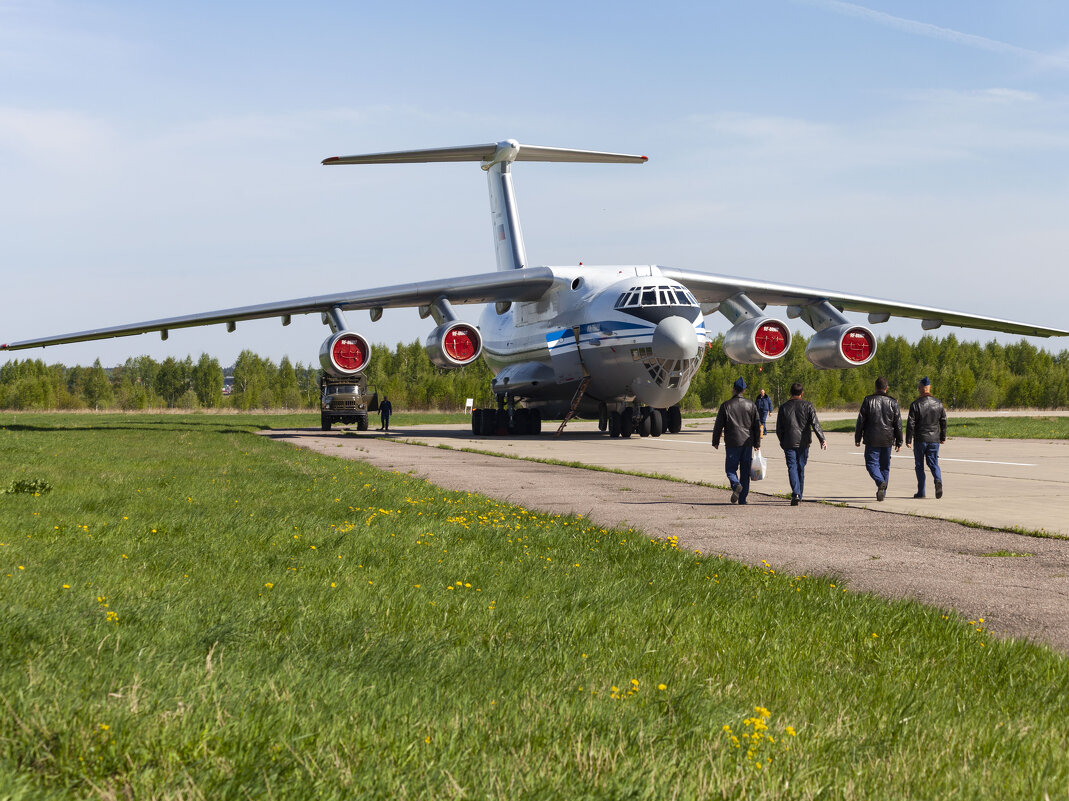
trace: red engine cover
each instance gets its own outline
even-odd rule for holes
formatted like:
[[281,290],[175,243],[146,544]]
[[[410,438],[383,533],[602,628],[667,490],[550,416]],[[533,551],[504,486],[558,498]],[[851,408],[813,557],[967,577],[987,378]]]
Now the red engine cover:
[[856,327],[848,330],[841,339],[841,349],[844,357],[849,361],[858,365],[866,363],[872,356],[875,344],[871,332],[861,327]]
[[369,344],[361,335],[351,332],[342,331],[335,334],[325,340],[321,347],[320,354],[320,360],[323,370],[336,377],[345,377],[354,375],[362,371],[367,365],[371,351]]
[[755,345],[762,354],[773,359],[780,357],[788,348],[790,340],[789,331],[784,324],[776,320],[771,320],[762,323],[755,335]]

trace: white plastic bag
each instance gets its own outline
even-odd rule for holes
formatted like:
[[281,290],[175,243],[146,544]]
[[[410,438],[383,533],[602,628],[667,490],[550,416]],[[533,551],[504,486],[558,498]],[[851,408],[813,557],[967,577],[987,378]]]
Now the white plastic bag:
[[751,469],[751,481],[759,481],[765,479],[767,472],[767,462],[762,452],[758,451],[753,457]]

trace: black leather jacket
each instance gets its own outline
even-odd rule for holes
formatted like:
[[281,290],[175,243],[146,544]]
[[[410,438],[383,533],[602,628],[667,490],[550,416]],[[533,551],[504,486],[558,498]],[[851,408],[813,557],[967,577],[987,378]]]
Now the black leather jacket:
[[815,433],[820,442],[824,444],[825,436],[817,418],[816,410],[811,402],[798,398],[791,398],[779,407],[776,420],[776,433],[781,446],[784,450],[810,447],[811,441],[811,434]]
[[937,442],[941,443],[946,441],[947,418],[944,407],[939,400],[930,395],[922,395],[911,403],[908,415],[905,439],[906,444],[910,445],[915,437],[918,442],[933,443]]
[[726,447],[760,447],[761,427],[760,416],[754,403],[740,394],[722,403],[719,407],[713,430],[712,445],[718,448],[722,433]]
[[902,443],[901,413],[896,399],[888,395],[877,393],[866,397],[861,406],[855,429],[855,442],[863,442],[870,447],[900,447]]

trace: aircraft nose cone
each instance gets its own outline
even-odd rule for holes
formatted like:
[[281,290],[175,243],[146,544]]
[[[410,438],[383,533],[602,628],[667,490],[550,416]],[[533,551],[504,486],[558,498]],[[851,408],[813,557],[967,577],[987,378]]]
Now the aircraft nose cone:
[[698,342],[693,323],[680,316],[670,316],[658,323],[653,334],[652,345],[654,356],[660,359],[685,359],[694,357],[698,349]]

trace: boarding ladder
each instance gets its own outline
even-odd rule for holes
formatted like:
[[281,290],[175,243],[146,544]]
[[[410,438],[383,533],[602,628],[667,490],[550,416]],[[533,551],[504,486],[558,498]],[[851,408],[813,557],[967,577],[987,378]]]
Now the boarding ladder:
[[577,409],[592,379],[589,374],[585,374],[580,383],[572,400],[570,408],[557,430],[555,436],[559,436],[567,424],[576,414]]

